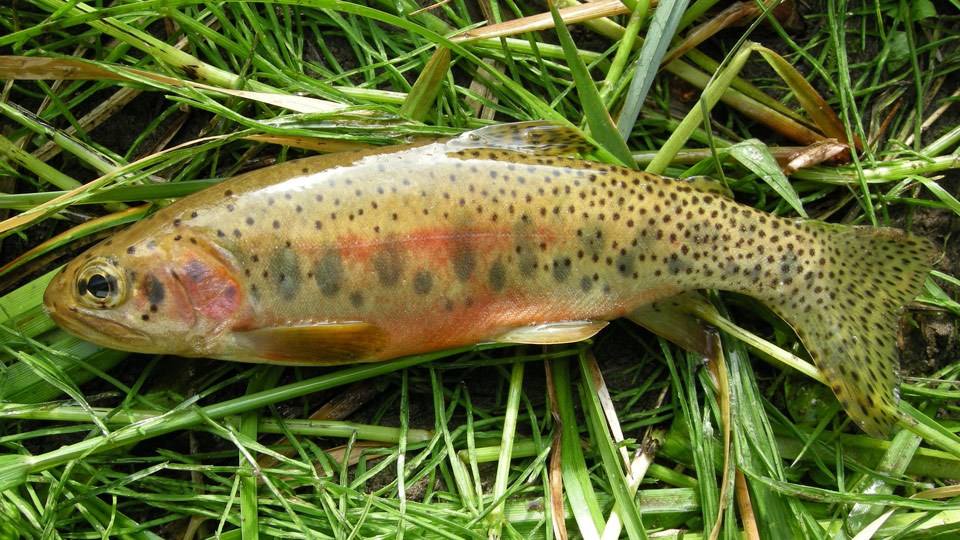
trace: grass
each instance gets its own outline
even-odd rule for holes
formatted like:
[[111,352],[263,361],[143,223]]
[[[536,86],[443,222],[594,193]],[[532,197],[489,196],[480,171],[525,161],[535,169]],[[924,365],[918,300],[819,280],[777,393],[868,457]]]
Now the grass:
[[[915,226],[950,242],[949,232],[929,226],[931,216],[960,216],[957,188],[960,130],[956,108],[960,42],[956,1],[855,4],[831,0],[808,12],[803,33],[762,14],[686,50],[682,40],[715,12],[714,2],[606,3],[536,12],[525,3],[482,3],[483,19],[462,0],[421,11],[414,3],[123,1],[107,7],[59,0],[30,0],[0,6],[0,112],[0,218],[3,260],[0,276],[0,538],[617,538],[948,538],[960,531],[957,361],[948,348],[909,372],[902,391],[906,429],[884,442],[858,433],[802,356],[795,334],[762,307],[741,297],[712,293],[703,318],[722,330],[722,356],[705,363],[627,323],[616,323],[592,342],[566,347],[474,347],[367,365],[312,370],[133,355],[98,348],[57,330],[39,305],[44,286],[65,254],[145,215],[148,204],[163,204],[243,170],[302,155],[446,136],[495,121],[543,119],[584,128],[599,147],[592,157],[674,176],[710,175],[727,184],[737,199],[768,212],[857,224]],[[914,327],[934,319],[956,329],[960,278],[946,264],[934,271],[912,313]],[[554,25],[575,16],[580,24],[567,30]],[[672,49],[680,56],[656,70]],[[535,29],[519,24],[537,14]]]

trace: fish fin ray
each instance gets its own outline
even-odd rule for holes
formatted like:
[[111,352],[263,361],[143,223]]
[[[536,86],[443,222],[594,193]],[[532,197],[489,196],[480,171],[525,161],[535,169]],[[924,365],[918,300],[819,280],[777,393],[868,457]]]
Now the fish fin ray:
[[236,342],[246,359],[253,361],[297,365],[332,365],[366,361],[386,347],[387,335],[382,329],[372,324],[361,322],[346,322],[342,323],[324,323],[283,327],[268,327],[234,332]]
[[732,191],[726,184],[719,180],[709,176],[703,175],[696,175],[679,179],[692,188],[703,192],[724,197],[729,199],[733,199],[734,195]]
[[511,151],[529,155],[544,156],[558,156],[579,154],[593,151],[596,147],[575,127],[540,121],[531,121],[493,125],[467,132],[448,142],[447,145],[457,150],[479,148]]
[[563,321],[537,324],[515,328],[494,337],[490,341],[505,343],[532,344],[542,344],[540,345],[571,343],[585,340],[593,336],[610,323],[606,321]]
[[628,314],[626,318],[688,351],[709,359],[717,358],[719,353],[716,329],[702,321],[692,314],[704,310],[716,310],[706,299],[696,292],[685,292],[634,310]]
[[881,438],[888,437],[897,421],[899,394],[899,355],[896,338],[900,314],[904,306],[918,295],[936,254],[934,246],[928,241],[896,229],[865,227],[844,227],[817,222],[807,222],[805,226],[817,231],[824,240],[824,251],[832,261],[824,271],[832,278],[816,281],[823,291],[816,295],[811,290],[804,309],[792,295],[771,303],[771,308],[793,327],[848,415],[868,434]]

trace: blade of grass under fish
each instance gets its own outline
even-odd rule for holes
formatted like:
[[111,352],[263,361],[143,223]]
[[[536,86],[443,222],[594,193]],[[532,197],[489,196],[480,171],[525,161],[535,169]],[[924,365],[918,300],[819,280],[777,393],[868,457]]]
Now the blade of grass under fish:
[[[782,480],[786,478],[777,444],[763,405],[762,397],[744,344],[736,340],[724,340],[726,357],[730,366],[729,373],[730,390],[736,409],[733,419],[733,430],[736,465],[738,470],[749,469],[763,475]],[[816,537],[818,529],[813,518],[799,501],[783,497],[763,485],[748,481],[750,488],[750,498],[762,538]]]
[[580,395],[594,444],[594,449],[598,451],[607,482],[612,491],[619,510],[619,514],[629,538],[633,539],[646,539],[647,535],[626,479],[623,460],[610,435],[610,429],[607,423],[599,396],[600,389],[595,387],[587,355],[582,353],[579,357],[579,365],[581,378]]
[[[346,421],[295,419],[280,420],[267,418],[260,418],[257,424],[257,433],[308,436],[312,437],[351,438],[373,442],[398,443],[401,436],[400,428],[361,424]],[[61,406],[46,404],[40,408],[32,407],[30,402],[14,402],[4,399],[4,403],[0,405],[0,418],[58,422],[85,423],[90,421],[89,413],[74,405],[65,404]],[[158,410],[136,409],[120,410],[93,406],[91,412],[109,426],[118,427],[151,420],[165,413]],[[420,443],[429,441],[433,435],[431,431],[422,429],[408,429],[407,436],[410,443]],[[532,445],[518,445],[518,457],[529,457],[537,454],[537,448]],[[229,416],[224,419],[230,423],[239,420]],[[195,426],[199,429],[205,429],[204,426]]]
[[[53,321],[45,313],[42,307],[42,297],[44,290],[58,270],[53,270],[0,297],[0,325],[15,330],[16,334],[31,338],[56,327]],[[0,344],[7,344],[6,336],[0,334]]]
[[703,522],[703,531],[712,529],[719,511],[719,489],[714,479],[719,478],[718,469],[721,458],[716,452],[716,446],[713,436],[714,430],[709,414],[709,407],[700,403],[694,365],[699,363],[700,358],[695,358],[691,355],[676,357],[667,342],[661,338],[659,341],[664,359],[670,371],[672,391],[677,396],[675,402],[679,408],[661,450],[661,455],[691,462],[697,473],[697,490],[700,502],[699,515]]
[[[898,478],[902,476],[917,450],[922,439],[910,431],[904,430],[895,435],[883,457],[874,469],[879,474],[870,476],[864,475],[849,490],[870,494],[891,494],[897,486],[886,481],[887,478]],[[845,528],[849,531],[854,532],[861,531],[883,513],[885,509],[876,505],[867,505],[859,502],[853,506],[847,514],[845,520]]]
[[[397,452],[397,490],[399,501],[399,512],[401,521],[405,518],[407,511],[407,498],[406,477],[408,473],[406,462],[408,449],[407,444],[408,439],[410,415],[409,378],[408,370],[403,370],[401,376],[401,390],[399,415],[400,427],[400,434]],[[402,540],[403,536],[403,529],[397,540]],[[345,467],[344,476],[348,473]]]
[[564,359],[551,364],[554,386],[556,393],[556,406],[560,416],[560,443],[562,450],[562,458],[560,465],[563,482],[563,489],[577,525],[579,534],[584,538],[591,539],[599,538],[599,528],[603,526],[604,520],[590,480],[588,470],[581,447],[578,421],[576,416],[569,360]]
[[635,163],[623,137],[617,132],[610,116],[604,105],[599,92],[583,61],[579,56],[572,38],[554,4],[549,2],[550,7],[556,27],[557,34],[566,54],[566,58],[575,82],[584,112],[585,119],[591,135],[616,163],[631,168],[635,168]]
[[640,111],[666,52],[673,38],[689,0],[659,0],[643,43],[640,54],[635,63],[630,86],[616,125],[618,131],[623,139],[630,137]]
[[488,518],[491,522],[489,533],[492,537],[500,537],[502,533],[503,521],[504,496],[506,492],[511,464],[513,459],[512,452],[517,426],[525,363],[521,362],[515,362],[511,370],[507,401],[505,406],[501,442],[500,446],[501,450],[498,459],[492,494],[493,500],[500,501],[489,513]]
[[432,368],[430,372],[432,386],[437,389],[433,393],[436,420],[435,431],[442,436],[446,451],[447,462],[453,475],[453,483],[460,498],[466,508],[472,515],[476,515],[482,508],[482,502],[479,498],[479,494],[475,493],[469,477],[469,473],[457,457],[451,434],[447,426],[446,412],[447,408],[438,373]]
[[[16,403],[39,403],[62,397],[64,393],[62,387],[69,385],[81,385],[101,373],[114,367],[130,354],[125,352],[101,348],[59,331],[49,345],[49,349],[57,351],[61,356],[54,356],[49,359],[55,367],[54,372],[63,375],[63,380],[57,379],[57,384],[52,384],[38,374],[28,363],[17,361],[0,372],[0,400]],[[83,358],[82,363],[76,360]]]
[[[258,487],[258,479],[262,473],[258,470],[254,470],[257,466],[256,462],[245,449],[240,449],[238,457],[239,462],[237,474],[240,481],[240,524],[243,540],[258,540],[259,534],[258,503],[257,499]],[[273,386],[279,378],[283,368],[276,366],[261,366],[261,376],[251,377],[248,381],[246,392],[249,394],[263,391]],[[240,414],[238,430],[241,435],[253,441],[257,440],[259,433],[258,427],[260,419],[259,409],[253,409]]]
[[347,384],[447,356],[471,350],[472,346],[408,357],[381,363],[355,366],[303,381],[221,402],[197,409],[179,409],[141,424],[136,424],[114,431],[110,437],[98,436],[36,456],[18,455],[0,456],[0,491],[14,487],[26,480],[27,475],[60,465],[81,456],[106,451],[149,438],[158,436],[204,422],[208,419],[217,420],[284,400],[291,399],[322,390]]
[[759,177],[772,188],[802,217],[808,217],[796,192],[780,168],[777,162],[770,152],[767,146],[757,139],[749,139],[724,148],[721,152],[731,156]]
[[[127,353],[101,348],[57,330],[47,346],[48,351],[58,351],[58,355],[43,355],[45,360],[53,365],[50,371],[56,375],[55,381],[48,381],[49,376],[42,376],[26,362],[14,361],[0,372],[0,400],[23,403],[36,403],[56,398],[62,395],[62,388],[83,383],[95,376],[86,366],[91,365],[96,369],[109,369],[126,357]],[[17,347],[32,347],[37,352],[39,347],[32,339],[56,327],[43,310],[41,300],[44,289],[57,270],[46,274],[7,294],[0,298],[0,350],[5,360],[13,360],[18,352]],[[83,358],[87,362],[76,362],[75,358]]]

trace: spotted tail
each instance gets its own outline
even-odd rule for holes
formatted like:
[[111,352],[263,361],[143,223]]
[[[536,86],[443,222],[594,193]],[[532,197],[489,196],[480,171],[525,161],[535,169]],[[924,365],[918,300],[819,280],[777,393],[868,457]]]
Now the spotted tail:
[[808,288],[805,298],[789,297],[773,302],[773,307],[795,330],[849,416],[866,432],[877,437],[887,438],[896,421],[899,396],[899,354],[896,342],[899,316],[903,306],[918,295],[936,253],[931,242],[894,229],[859,227],[844,227],[809,221],[803,225],[813,237],[822,239],[822,254],[826,263],[817,274],[809,273],[803,278]]

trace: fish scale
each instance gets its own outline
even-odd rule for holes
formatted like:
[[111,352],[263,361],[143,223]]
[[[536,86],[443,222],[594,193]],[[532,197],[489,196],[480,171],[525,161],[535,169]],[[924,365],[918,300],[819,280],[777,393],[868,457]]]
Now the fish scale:
[[573,130],[536,123],[486,127],[447,142],[308,158],[248,173],[167,206],[70,263],[51,283],[44,300],[49,312],[64,328],[101,345],[128,350],[251,361],[321,364],[371,361],[487,341],[534,343],[570,342],[590,337],[612,318],[627,317],[653,329],[668,327],[679,316],[682,294],[708,287],[750,295],[769,306],[795,329],[851,417],[870,434],[886,435],[894,421],[898,380],[895,334],[898,309],[916,295],[934,254],[930,243],[893,229],[846,227],[775,217],[736,203],[715,190],[620,167],[556,156],[588,148]]

